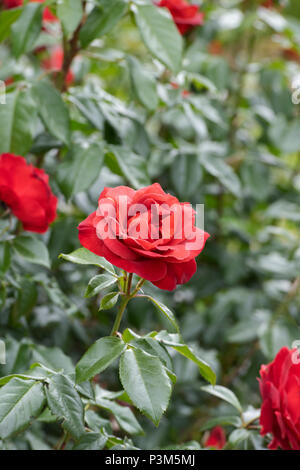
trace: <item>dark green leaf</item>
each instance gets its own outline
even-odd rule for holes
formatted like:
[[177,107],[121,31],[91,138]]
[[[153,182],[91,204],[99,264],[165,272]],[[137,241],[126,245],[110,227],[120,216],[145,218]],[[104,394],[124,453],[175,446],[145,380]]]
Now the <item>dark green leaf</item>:
[[10,32],[11,26],[19,17],[22,11],[21,9],[15,9],[5,10],[0,13],[0,42],[1,42],[9,36]]
[[119,338],[113,337],[105,337],[100,339],[93,344],[79,361],[76,367],[76,381],[79,383],[90,379],[104,370],[115,360],[116,360],[126,347],[126,346]]
[[62,24],[63,28],[69,37],[75,31],[79,24],[81,20],[83,15],[83,11],[82,4],[81,0],[62,0],[58,2],[56,11],[57,15],[60,20]]
[[123,430],[127,433],[132,435],[136,435],[143,434],[143,430],[142,429],[130,408],[126,406],[122,406],[118,404],[113,401],[102,398],[97,398],[96,403],[99,407],[103,408],[114,415],[118,423]]
[[13,241],[13,247],[16,252],[21,256],[32,263],[41,265],[50,268],[50,263],[49,256],[47,248],[42,241],[28,236],[22,235],[17,237]]
[[122,0],[102,0],[92,11],[89,15],[80,33],[80,40],[83,47],[85,47],[92,41],[97,38],[109,33],[122,17],[127,7],[126,3]]
[[100,306],[99,310],[105,310],[113,308],[116,304],[118,300],[120,293],[118,292],[112,292],[107,294],[101,299]]
[[145,44],[153,55],[157,58],[174,72],[178,72],[180,68],[183,44],[181,37],[168,10],[149,4],[137,4],[132,6],[138,28]]
[[53,414],[63,421],[63,426],[77,441],[85,433],[84,420],[84,407],[79,395],[69,377],[59,374],[57,374],[52,377],[49,385],[46,389],[46,394],[49,408]]
[[36,117],[37,115],[33,100],[27,91],[16,90],[6,95],[6,105],[0,105],[0,153],[9,152],[19,155],[25,155],[29,150],[32,144]]
[[88,451],[95,450],[93,451],[101,450],[104,448],[107,441],[107,437],[100,433],[93,432],[89,432],[89,433],[84,434],[79,440],[77,444],[73,447],[73,450],[80,450]]
[[213,386],[207,386],[201,387],[201,389],[229,403],[234,407],[241,413],[242,412],[242,408],[240,403],[238,399],[232,391],[225,387],[217,385]]
[[78,193],[85,191],[91,187],[91,186],[98,177],[103,163],[104,153],[102,145],[92,144],[85,148],[79,145],[74,146],[74,147],[70,153],[63,162],[58,166],[57,177],[59,185],[64,194],[69,199]]
[[151,183],[147,174],[147,169],[146,160],[141,156],[137,155],[130,150],[123,147],[117,146],[110,146],[110,151],[107,155],[107,164],[114,173],[117,168],[117,173],[122,174],[125,178],[136,189],[146,186]]
[[60,93],[49,83],[45,81],[40,81],[34,85],[32,89],[33,96],[36,102],[36,106],[45,126],[52,135],[57,138],[65,144],[69,146],[70,138],[70,122],[68,109],[63,100]]
[[61,254],[60,257],[66,260],[77,264],[90,265],[96,265],[112,274],[116,274],[114,268],[106,259],[96,255],[85,248],[80,248],[69,254]]
[[32,380],[23,380],[19,378],[13,378],[5,386],[0,389],[0,438],[5,439],[25,429],[30,423],[33,418],[38,416],[42,409],[45,401],[42,384]]
[[14,55],[18,58],[24,53],[31,51],[40,33],[42,25],[42,12],[43,6],[39,3],[28,3],[24,8],[21,14],[11,27],[12,47]]
[[129,67],[132,81],[135,93],[138,99],[147,109],[152,110],[156,109],[158,102],[158,97],[156,87],[156,81],[149,71],[145,70],[141,64],[135,57],[129,56],[128,59]]
[[117,282],[117,281],[116,277],[109,274],[110,273],[104,273],[106,274],[101,274],[96,276],[91,279],[88,285],[85,293],[85,297],[90,297],[94,296],[98,294],[103,290],[111,286]]
[[168,405],[172,389],[170,380],[166,371],[159,359],[148,354],[139,349],[129,349],[121,356],[120,365],[120,379],[125,390],[135,406],[152,420],[157,427],[163,414],[166,410]]

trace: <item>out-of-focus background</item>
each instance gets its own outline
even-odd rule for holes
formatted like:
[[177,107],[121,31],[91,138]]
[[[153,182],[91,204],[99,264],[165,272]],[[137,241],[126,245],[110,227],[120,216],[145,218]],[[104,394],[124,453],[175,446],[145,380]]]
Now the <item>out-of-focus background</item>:
[[[17,153],[48,172],[52,189],[59,199],[58,218],[45,235],[34,236],[48,247],[51,270],[30,262],[36,253],[21,258],[11,245],[4,218],[0,220],[0,335],[6,344],[7,364],[0,366],[0,376],[27,371],[31,363],[73,365],[97,338],[109,334],[116,309],[98,312],[99,297],[83,298],[87,283],[97,272],[96,267],[75,265],[57,258],[60,253],[68,253],[79,247],[77,224],[96,209],[99,195],[104,186],[128,185],[135,189],[156,182],[180,200],[205,205],[205,229],[212,235],[198,261],[198,271],[190,282],[169,293],[147,284],[147,291],[175,311],[184,339],[217,371],[217,383],[231,389],[250,414],[261,405],[257,378],[261,364],[270,362],[281,347],[300,339],[299,319],[300,231],[300,5],[298,0],[283,1],[227,0],[193,1],[204,14],[203,23],[182,36],[183,49],[181,66],[175,46],[164,43],[163,54],[172,66],[167,67],[159,59],[155,44],[145,45],[130,6],[140,3],[117,0],[115,19],[95,32],[92,21],[81,36],[81,46],[66,75],[61,72],[63,47],[73,34],[72,24],[65,19],[64,44],[61,31],[61,21],[37,22],[36,17],[12,12],[28,8],[6,9],[3,3],[0,15],[0,79],[6,84],[6,105],[0,104],[0,152]],[[138,416],[146,435],[131,437],[135,446],[147,449],[160,448],[195,441],[202,446],[206,425],[213,418],[224,427],[227,438],[234,428],[234,410],[231,405],[204,392],[200,387],[205,384],[195,365],[179,355],[172,357],[177,378],[169,408],[157,429],[147,418]],[[13,448],[51,448],[60,437],[59,427],[47,414],[23,433],[4,444]],[[170,329],[170,325],[145,299],[131,301],[123,324],[142,334],[155,330]],[[59,118],[63,111],[50,92],[48,105],[38,105],[31,93],[37,84],[49,82],[60,91],[70,122]],[[234,448],[261,448],[266,444],[257,432],[232,437]],[[98,376],[100,386],[114,391],[121,389],[116,366]],[[106,420],[117,436],[125,437],[116,420],[104,409],[96,418]],[[88,1],[87,12],[94,7],[108,8],[108,2]],[[58,2],[47,2],[54,15]],[[66,145],[65,135],[70,135],[71,145]]]

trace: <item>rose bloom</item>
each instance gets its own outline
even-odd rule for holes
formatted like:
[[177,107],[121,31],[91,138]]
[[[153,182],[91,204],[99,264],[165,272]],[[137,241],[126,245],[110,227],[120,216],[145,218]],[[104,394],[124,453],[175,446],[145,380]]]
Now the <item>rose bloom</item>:
[[158,183],[152,185],[136,191],[128,187],[105,188],[99,198],[98,210],[89,215],[79,226],[79,239],[82,245],[92,252],[105,258],[114,265],[131,273],[135,273],[141,277],[152,282],[156,286],[165,290],[174,290],[177,284],[184,284],[191,278],[196,271],[196,263],[195,258],[203,249],[209,234],[195,227],[195,212],[189,203],[180,203],[177,198],[164,192]]
[[21,221],[24,229],[28,231],[42,233],[46,232],[50,224],[56,217],[57,198],[53,194],[49,185],[49,176],[41,169],[39,169],[27,163],[23,157],[14,155],[9,153],[0,154],[0,201],[4,202],[11,210],[14,215]]
[[204,447],[212,447],[218,450],[222,450],[225,447],[226,443],[226,436],[224,430],[221,426],[216,426],[216,427],[212,429],[207,437],[204,442]]
[[170,12],[179,31],[183,35],[194,27],[203,24],[204,14],[199,11],[199,7],[197,5],[193,5],[184,0],[161,0],[155,4],[159,7],[163,7],[167,8]]
[[23,4],[23,0],[3,0],[4,7],[7,9],[15,8],[21,6]]
[[[42,64],[43,68],[50,71],[57,72],[62,70],[64,58],[64,52],[62,47],[60,46],[55,46],[50,52],[50,57],[44,60]],[[69,70],[66,77],[66,85],[71,85],[74,81],[74,75],[71,69],[69,69]]]
[[261,366],[260,373],[260,390],[263,402],[262,403],[260,420],[262,436],[269,433],[274,437],[268,447],[275,450],[279,447],[284,450],[300,450],[300,364],[299,355],[297,349],[291,350],[284,346],[278,353],[275,358],[270,364]]
[[[54,22],[58,21],[58,18],[54,15],[52,14],[51,10],[47,7],[46,7],[43,12],[43,20],[47,22]],[[6,9],[9,9],[18,7],[23,5],[23,0],[3,0],[4,5]],[[42,3],[45,1],[43,0],[30,0],[30,2],[35,2]]]

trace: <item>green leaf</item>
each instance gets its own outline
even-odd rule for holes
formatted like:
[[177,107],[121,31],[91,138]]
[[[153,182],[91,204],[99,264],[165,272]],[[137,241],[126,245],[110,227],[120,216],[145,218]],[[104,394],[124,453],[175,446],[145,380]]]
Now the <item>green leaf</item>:
[[9,269],[11,261],[11,257],[10,246],[8,242],[1,242],[0,245],[0,272],[3,273],[4,273]]
[[127,433],[133,435],[139,435],[144,433],[142,429],[130,408],[127,406],[122,406],[118,404],[113,401],[101,398],[96,399],[96,404],[100,407],[106,410],[114,415],[118,423],[123,430]]
[[27,380],[34,381],[32,380],[39,381],[40,381],[44,379],[44,377],[38,377],[22,374],[14,374],[10,375],[0,378],[0,387],[4,386],[5,385],[11,381],[12,379],[17,378],[21,379],[23,381]]
[[21,14],[18,19],[14,23],[11,28],[12,46],[13,54],[18,58],[24,53],[26,53],[32,50],[37,39],[41,31],[42,25],[42,12],[43,6],[39,3],[28,3],[24,8]]
[[227,402],[237,409],[241,414],[242,412],[242,408],[240,403],[238,399],[234,393],[232,391],[225,387],[217,385],[213,386],[207,386],[201,387],[201,389]]
[[284,200],[278,200],[270,205],[266,211],[266,216],[272,218],[279,219],[283,219],[290,220],[296,222],[300,222],[299,204],[294,203]]
[[122,0],[102,0],[92,11],[89,15],[85,23],[80,32],[80,40],[83,47],[85,47],[92,41],[97,38],[109,33],[112,29],[119,21],[123,15],[127,7],[126,3]]
[[163,345],[155,339],[150,337],[142,337],[144,338],[139,338],[131,340],[130,344],[136,347],[153,356],[157,356],[160,360],[168,369],[172,369],[172,364],[171,359],[168,353]]
[[150,184],[149,178],[147,174],[147,164],[145,159],[141,156],[136,154],[130,150],[126,148],[119,146],[115,146],[111,145],[110,148],[111,151],[107,153],[107,159],[106,163],[113,172],[123,175],[130,184],[136,189],[146,186]]
[[196,155],[179,155],[175,160],[171,168],[171,177],[174,185],[177,191],[181,198],[186,199],[193,195],[197,190],[201,181],[202,177],[202,170],[199,164],[198,159]]
[[23,10],[15,8],[17,9],[11,9],[2,11],[0,14],[0,43],[10,35],[11,26],[19,17]]
[[241,427],[242,425],[241,417],[234,415],[230,416],[220,416],[215,418],[209,419],[202,427],[201,425],[200,431],[206,431],[206,430],[214,428],[216,426],[233,426],[237,428]]
[[48,387],[46,387],[46,394],[49,408],[53,414],[57,416],[60,420],[64,420],[62,424],[65,430],[69,432],[74,439],[79,439],[85,433],[84,418],[84,407],[79,395],[69,377],[59,374],[57,374],[52,377]]
[[159,311],[163,313],[172,324],[175,328],[178,333],[179,331],[179,327],[174,314],[173,313],[167,306],[150,296],[146,295],[144,297],[148,299],[157,307]]
[[140,102],[144,106],[151,111],[155,110],[158,105],[158,96],[156,86],[156,81],[150,72],[146,71],[135,57],[128,56],[129,69],[134,90],[137,98]]
[[236,448],[237,446],[238,445],[250,438],[252,432],[246,429],[236,429],[229,435],[228,442],[229,446],[233,447],[231,448]]
[[31,350],[32,348],[32,357],[31,359],[33,362],[40,363],[45,367],[55,371],[59,371],[63,370],[66,373],[70,373],[74,372],[74,366],[71,359],[65,354],[57,347],[48,347],[41,345],[32,345]]
[[115,360],[116,360],[126,347],[126,346],[119,338],[113,337],[105,337],[98,340],[91,346],[78,363],[76,367],[76,381],[79,383],[90,379],[104,370]]
[[169,402],[172,388],[170,380],[164,367],[159,359],[146,353],[139,349],[129,349],[121,356],[120,365],[120,378],[123,386],[129,397],[133,403],[138,409],[152,420],[157,427],[163,414],[166,410]]
[[153,5],[137,4],[132,6],[136,22],[143,40],[145,44],[153,55],[174,72],[178,72],[180,68],[183,45],[183,42],[180,34],[169,12],[165,9]]
[[30,425],[32,418],[37,417],[41,411],[45,402],[42,384],[32,380],[23,380],[19,378],[14,378],[1,389],[0,392],[0,438],[5,439],[19,432],[23,431],[26,427]]
[[69,254],[60,254],[59,258],[62,258],[73,263],[85,265],[95,265],[109,272],[115,276],[115,271],[113,266],[106,259],[96,255],[85,248],[80,248]]
[[171,347],[188,359],[192,361],[198,365],[199,371],[203,378],[212,384],[215,384],[216,380],[216,374],[209,365],[195,354],[191,347],[181,342],[179,335],[168,334],[164,331],[163,331],[156,335],[156,339],[163,342],[167,346]]
[[63,28],[69,37],[71,36],[78,26],[81,20],[83,15],[83,11],[82,4],[81,0],[60,0],[57,5],[56,13],[62,24]]
[[50,263],[48,251],[46,246],[41,240],[28,236],[23,235],[16,237],[13,241],[12,245],[15,251],[21,256],[32,263],[41,265],[50,268]]
[[233,169],[220,158],[212,155],[201,154],[200,161],[206,171],[215,177],[223,184],[225,188],[237,197],[241,197],[241,186],[240,181]]
[[113,308],[116,304],[118,300],[120,293],[118,292],[112,292],[107,294],[101,299],[99,311],[101,310],[105,310]]
[[34,103],[30,95],[27,91],[16,90],[6,95],[6,105],[0,105],[0,153],[9,152],[21,155],[25,155],[29,151],[32,144],[35,124],[35,119],[37,115]]
[[85,297],[89,298],[98,294],[103,290],[111,286],[117,282],[117,278],[107,273],[104,274],[101,274],[96,276],[91,279],[88,285],[85,293]]
[[37,288],[35,282],[29,278],[25,277],[20,281],[20,287],[16,304],[16,311],[13,319],[20,318],[23,316],[28,316],[36,304],[38,293]]
[[71,198],[78,193],[85,191],[90,188],[98,177],[103,163],[104,155],[103,146],[95,143],[94,143],[89,146],[84,148],[79,145],[74,146],[74,147],[70,153],[62,163],[58,166],[57,175],[58,183],[62,191],[67,198]]
[[40,81],[34,85],[32,89],[32,93],[36,103],[37,108],[45,126],[52,135],[67,145],[69,145],[70,139],[70,122],[68,109],[62,98],[60,93],[49,83],[45,81]]
[[79,440],[72,450],[86,450],[84,451],[95,450],[93,451],[102,450],[105,446],[107,441],[107,437],[100,433],[93,432],[89,432],[89,433],[84,434]]

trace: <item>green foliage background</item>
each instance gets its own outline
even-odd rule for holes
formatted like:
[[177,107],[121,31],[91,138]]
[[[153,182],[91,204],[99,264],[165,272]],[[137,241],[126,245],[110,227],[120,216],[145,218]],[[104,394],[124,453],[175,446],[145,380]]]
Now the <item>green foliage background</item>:
[[[6,105],[0,105],[0,152],[14,152],[49,172],[52,189],[59,198],[59,217],[44,237],[19,233],[14,220],[0,218],[0,335],[6,344],[7,365],[0,365],[0,377],[17,374],[42,376],[42,381],[14,377],[6,384],[0,379],[0,401],[7,395],[8,387],[27,397],[25,417],[17,410],[12,418],[0,415],[0,448],[48,449],[64,444],[68,435],[67,448],[137,447],[149,449],[182,446],[201,448],[205,430],[219,423],[225,425],[229,448],[264,448],[268,442],[259,436],[259,431],[243,425],[238,406],[207,393],[196,364],[179,355],[170,354],[177,379],[169,406],[158,427],[134,409],[125,406],[130,401],[121,389],[116,362],[97,377],[97,405],[90,405],[92,390],[88,381],[74,389],[74,365],[97,339],[109,335],[117,309],[98,311],[103,291],[90,298],[83,297],[89,280],[100,272],[98,267],[71,263],[58,257],[60,253],[69,253],[78,248],[77,224],[96,208],[98,197],[103,187],[124,184],[137,188],[156,182],[181,200],[205,204],[205,229],[212,235],[198,261],[198,271],[189,283],[168,294],[147,284],[147,291],[175,313],[184,339],[217,373],[217,383],[233,391],[242,405],[244,423],[257,419],[260,402],[257,378],[261,364],[269,362],[283,345],[291,347],[294,340],[299,340],[300,204],[300,107],[291,100],[300,96],[295,85],[300,76],[300,12],[297,0],[267,9],[254,0],[195,1],[205,13],[205,23],[181,39],[169,15],[154,7],[151,1],[102,0],[47,2],[63,24],[63,36],[55,23],[50,32],[41,28],[43,6],[35,3],[0,13],[0,80],[14,79],[7,87]],[[163,329],[175,333],[171,323],[146,299],[136,299],[130,303],[123,325],[142,335]],[[63,42],[75,76],[75,83],[66,90],[63,73],[47,73],[40,67],[44,52],[39,48]],[[80,438],[84,408],[86,426],[93,431]],[[80,28],[84,7],[89,14],[86,23]],[[43,381],[47,383],[46,399],[41,390]],[[48,369],[65,372],[53,377]],[[80,50],[72,49],[74,35]],[[68,396],[71,403],[65,403],[60,396]],[[38,418],[28,428],[33,415]]]

